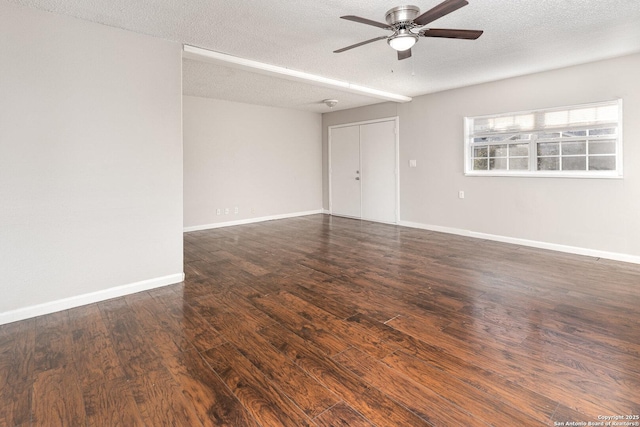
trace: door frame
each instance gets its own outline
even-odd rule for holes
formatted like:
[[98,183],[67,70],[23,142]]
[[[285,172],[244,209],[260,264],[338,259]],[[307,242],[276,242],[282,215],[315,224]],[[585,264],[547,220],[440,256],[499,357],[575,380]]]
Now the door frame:
[[336,125],[328,126],[328,177],[329,199],[329,214],[333,216],[332,189],[332,182],[331,147],[332,143],[331,136],[331,132],[333,129],[346,127],[366,125],[369,124],[394,121],[395,133],[395,165],[394,163],[396,188],[395,189],[396,194],[395,201],[395,221],[391,224],[399,224],[400,220],[400,187],[399,164],[399,116],[392,116],[394,117],[389,117],[364,121],[354,122]]

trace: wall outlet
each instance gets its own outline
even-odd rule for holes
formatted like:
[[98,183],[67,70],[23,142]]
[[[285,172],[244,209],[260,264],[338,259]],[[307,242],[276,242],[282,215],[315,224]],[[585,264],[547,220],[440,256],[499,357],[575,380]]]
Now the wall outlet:
[[413,168],[417,167],[417,160],[409,160],[409,165],[412,169]]
[[229,208],[225,208],[224,212],[226,216],[227,215],[230,213],[230,209]]
[[234,214],[238,214],[239,213],[239,209],[240,208],[236,207],[234,209]]
[[458,196],[460,199],[464,199],[465,197],[464,190],[463,192],[462,190],[458,192]]
[[221,215],[222,213],[222,211],[219,207],[216,211],[216,215]]

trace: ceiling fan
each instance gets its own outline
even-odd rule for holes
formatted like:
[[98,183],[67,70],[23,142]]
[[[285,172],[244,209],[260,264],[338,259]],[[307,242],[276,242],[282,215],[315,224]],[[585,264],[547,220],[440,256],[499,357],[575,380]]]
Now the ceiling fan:
[[484,31],[478,30],[440,29],[423,28],[428,24],[468,4],[468,0],[446,0],[421,15],[420,10],[417,6],[410,5],[394,7],[387,12],[385,17],[387,24],[352,15],[341,16],[342,19],[348,20],[378,27],[387,30],[394,31],[391,35],[378,37],[348,46],[333,52],[340,53],[376,41],[386,39],[389,45],[398,52],[398,61],[411,57],[411,47],[418,41],[419,37],[436,37],[474,40],[480,37]]

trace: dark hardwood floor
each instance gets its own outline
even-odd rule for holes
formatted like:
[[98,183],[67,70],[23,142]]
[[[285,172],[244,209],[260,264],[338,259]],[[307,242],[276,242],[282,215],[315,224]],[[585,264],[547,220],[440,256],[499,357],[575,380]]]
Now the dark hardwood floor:
[[327,426],[522,426],[587,425],[600,417],[622,416],[621,425],[640,425],[640,266],[412,229],[321,215],[310,216],[185,234],[185,283],[14,323],[0,326],[0,426]]

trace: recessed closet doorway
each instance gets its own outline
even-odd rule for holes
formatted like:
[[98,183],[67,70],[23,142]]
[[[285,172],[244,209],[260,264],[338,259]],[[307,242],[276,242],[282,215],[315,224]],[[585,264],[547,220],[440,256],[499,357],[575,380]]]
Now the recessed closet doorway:
[[329,127],[329,134],[330,214],[387,223],[397,223],[399,219],[398,186],[398,117],[334,126]]

